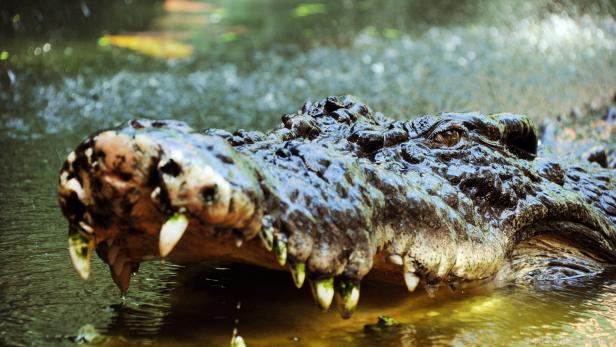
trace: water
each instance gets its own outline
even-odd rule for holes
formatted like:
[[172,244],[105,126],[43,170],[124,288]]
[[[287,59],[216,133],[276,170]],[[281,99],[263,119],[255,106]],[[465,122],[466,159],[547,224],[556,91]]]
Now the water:
[[[66,249],[67,229],[56,202],[57,173],[68,152],[89,132],[134,117],[179,118],[197,127],[252,128],[264,130],[278,123],[281,113],[294,111],[306,100],[333,94],[355,94],[375,109],[398,118],[447,110],[494,112],[510,111],[527,114],[539,124],[559,116],[569,119],[570,110],[594,110],[608,104],[616,91],[616,10],[610,2],[573,3],[544,1],[433,1],[430,5],[417,1],[306,2],[296,1],[173,2],[153,3],[136,0],[29,5],[7,2],[0,10],[0,147],[0,345],[71,345],[81,340],[91,326],[101,335],[96,341],[108,345],[228,345],[235,325],[250,346],[407,346],[427,344],[483,345],[616,345],[616,274],[557,288],[535,289],[514,287],[452,294],[442,287],[436,299],[430,299],[420,290],[410,296],[403,288],[363,283],[359,311],[349,320],[341,320],[335,312],[318,313],[307,288],[296,291],[288,274],[257,270],[231,264],[207,264],[186,268],[158,262],[144,263],[125,300],[121,299],[103,263],[95,258],[91,278],[83,283],[72,270]],[[364,333],[364,324],[373,324],[382,313],[398,319],[404,325],[377,333]],[[108,34],[131,34],[133,48],[119,48],[100,38]],[[165,52],[160,41],[178,44]],[[182,59],[165,59],[172,55],[187,55]],[[583,116],[572,119],[579,123],[587,122]]]

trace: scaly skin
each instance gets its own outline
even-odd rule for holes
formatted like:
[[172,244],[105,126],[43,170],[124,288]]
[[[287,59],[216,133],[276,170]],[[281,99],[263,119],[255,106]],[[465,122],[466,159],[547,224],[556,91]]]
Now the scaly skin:
[[[444,282],[452,285],[497,277],[502,280],[557,279],[595,273],[616,262],[616,171],[589,163],[566,163],[537,158],[537,136],[527,117],[516,115],[444,114],[420,117],[409,121],[392,121],[350,97],[331,97],[319,102],[306,104],[298,113],[283,116],[283,125],[267,133],[240,130],[232,134],[216,128],[197,133],[181,122],[137,120],[89,136],[67,159],[60,176],[60,205],[70,224],[71,254],[79,274],[87,278],[89,256],[93,248],[110,267],[113,279],[123,292],[128,289],[130,276],[140,262],[163,255],[177,264],[212,260],[234,260],[274,269],[290,268],[299,287],[304,272],[311,281],[320,308],[327,309],[335,292],[341,315],[350,317],[359,296],[359,282],[369,273],[376,280],[405,283],[411,291],[421,282],[430,290]],[[174,222],[165,224],[169,232],[160,233],[161,227],[172,215]],[[562,260],[541,265],[541,257]]]

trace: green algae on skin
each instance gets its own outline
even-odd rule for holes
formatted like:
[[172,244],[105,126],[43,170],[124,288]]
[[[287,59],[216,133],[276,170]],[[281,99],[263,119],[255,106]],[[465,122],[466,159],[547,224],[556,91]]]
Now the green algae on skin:
[[290,266],[290,271],[295,285],[298,289],[301,288],[304,282],[306,275],[306,267],[305,263],[300,262]]
[[69,235],[68,240],[70,257],[74,268],[81,278],[85,280],[90,276],[90,262],[93,252],[95,242],[93,235],[88,235],[85,231],[81,231],[77,226],[73,226],[69,228]]
[[274,231],[272,227],[264,226],[259,234],[262,240],[265,247],[268,251],[272,251],[274,244]]
[[327,311],[331,304],[334,297],[334,278],[327,278],[325,279],[310,280],[311,285],[311,289],[316,302],[319,308],[323,311]]
[[359,301],[360,293],[360,283],[361,282],[347,279],[340,279],[335,281],[336,289],[335,294],[336,292],[336,308],[343,318],[346,319],[350,318],[355,310]]
[[274,248],[274,249],[278,262],[281,266],[285,266],[287,261],[287,246],[286,242],[284,238],[277,237],[275,241]]

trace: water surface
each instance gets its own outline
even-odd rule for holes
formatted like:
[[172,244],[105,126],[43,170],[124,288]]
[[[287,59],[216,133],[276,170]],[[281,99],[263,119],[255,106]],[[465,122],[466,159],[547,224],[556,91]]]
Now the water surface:
[[[547,345],[616,344],[616,273],[555,288],[508,288],[451,294],[443,287],[433,300],[420,291],[409,296],[403,288],[364,283],[359,310],[350,320],[341,320],[335,312],[318,313],[307,288],[296,291],[288,274],[257,270],[231,264],[207,264],[186,268],[158,262],[144,263],[125,300],[121,299],[103,263],[95,258],[91,278],[82,283],[71,268],[66,249],[67,226],[56,203],[57,173],[65,157],[87,133],[135,117],[184,119],[196,128],[206,127],[267,129],[277,124],[283,112],[293,112],[308,99],[316,100],[328,95],[355,94],[375,110],[400,119],[442,111],[516,112],[529,115],[539,125],[564,117],[572,127],[590,122],[584,115],[590,110],[600,114],[616,92],[616,9],[608,2],[503,1],[391,1],[326,2],[276,1],[151,2],[135,1],[85,1],[74,5],[57,2],[27,6],[16,2],[0,9],[2,24],[0,53],[0,273],[0,345],[73,345],[92,327],[102,335],[95,341],[109,345],[227,345],[235,326],[250,346],[408,346],[428,344],[475,345]],[[402,321],[403,326],[378,333],[364,333],[364,324],[374,324],[381,313]],[[133,41],[112,42],[118,34]]]

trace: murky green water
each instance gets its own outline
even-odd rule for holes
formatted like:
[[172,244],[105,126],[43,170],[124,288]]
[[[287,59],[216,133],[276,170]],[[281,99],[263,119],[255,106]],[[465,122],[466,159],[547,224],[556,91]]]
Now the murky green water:
[[[307,99],[317,99],[330,94],[355,94],[375,109],[398,118],[439,111],[519,112],[530,115],[538,124],[576,109],[583,111],[607,104],[616,90],[616,8],[608,1],[573,5],[567,1],[430,1],[360,1],[356,2],[236,1],[150,3],[135,1],[85,1],[71,5],[59,2],[27,7],[19,2],[1,4],[2,35],[0,46],[0,345],[71,345],[89,324],[102,334],[101,342],[110,345],[227,345],[236,324],[249,346],[406,346],[432,344],[473,345],[616,345],[616,274],[557,288],[503,288],[489,291],[452,294],[443,289],[434,300],[419,292],[410,295],[401,288],[364,283],[359,310],[350,320],[342,320],[334,313],[320,314],[306,288],[296,291],[288,274],[265,272],[225,263],[185,268],[163,263],[144,263],[123,302],[103,263],[96,258],[91,279],[81,282],[71,268],[66,249],[66,226],[56,202],[56,175],[65,156],[86,133],[134,117],[185,119],[196,127],[249,128],[267,129],[275,124],[282,113],[295,110]],[[191,46],[192,52],[182,59],[151,57],[160,53],[162,39]],[[389,314],[404,323],[401,327],[376,333],[364,333],[363,325],[375,323],[379,314]],[[133,50],[107,44],[100,36],[137,33],[154,41],[133,40]],[[163,55],[182,54],[181,48],[174,48]]]

